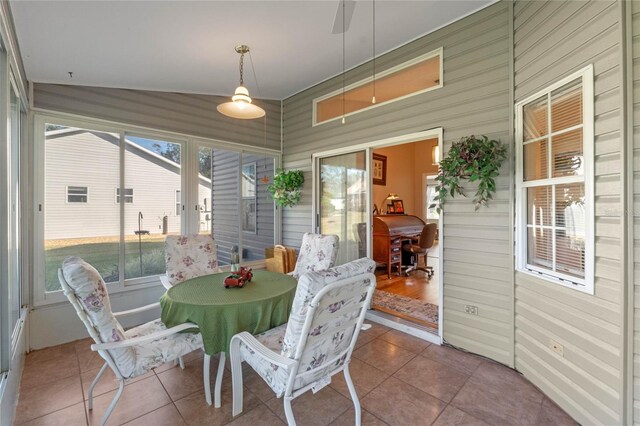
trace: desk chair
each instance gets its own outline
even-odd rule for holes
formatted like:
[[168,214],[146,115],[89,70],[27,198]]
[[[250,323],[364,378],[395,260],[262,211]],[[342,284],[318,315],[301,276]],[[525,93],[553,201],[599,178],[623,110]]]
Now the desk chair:
[[[437,224],[433,223],[430,223],[424,226],[417,244],[406,244],[403,246],[403,250],[411,253],[414,257],[414,263],[406,272],[407,275],[416,270],[421,270],[427,273],[429,279],[433,274],[433,268],[427,265],[427,257],[429,249],[434,245],[437,228]],[[424,267],[419,266],[419,256],[424,256]]]

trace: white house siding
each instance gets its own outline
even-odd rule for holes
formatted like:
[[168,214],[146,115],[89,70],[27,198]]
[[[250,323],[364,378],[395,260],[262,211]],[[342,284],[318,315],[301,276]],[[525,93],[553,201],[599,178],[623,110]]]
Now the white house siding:
[[[500,2],[379,57],[376,62],[379,72],[441,47],[444,49],[444,87],[350,116],[344,125],[339,120],[312,127],[312,99],[342,87],[342,77],[330,79],[285,100],[283,104],[284,164],[286,168],[298,168],[305,171],[305,182],[301,205],[283,211],[283,240],[286,245],[299,246],[302,234],[311,230],[312,217],[311,202],[311,155],[316,152],[403,135],[438,127],[443,127],[445,151],[463,136],[482,134],[501,140],[512,150],[512,130],[509,118],[513,108],[510,87],[510,46],[509,3]],[[513,197],[510,163],[506,162],[497,181],[498,190],[490,206],[475,213],[471,199],[458,198],[447,203],[444,219],[444,337],[447,342],[513,366],[513,258],[511,201]],[[371,75],[371,64],[367,63],[346,73],[346,85]],[[466,315],[463,307],[468,304],[478,306],[479,316]]]
[[[515,323],[516,327],[516,367],[579,422],[585,424],[622,424],[622,341],[622,302],[623,292],[621,254],[621,149],[623,145],[621,138],[621,25],[620,21],[622,2],[610,1],[552,1],[548,2],[516,1],[514,7],[515,100],[521,100],[589,64],[593,64],[595,71],[595,295],[590,295],[549,283],[522,273],[516,273]],[[548,348],[550,338],[564,345],[564,357],[559,356]]]
[[[45,167],[45,240],[92,237],[114,237],[120,234],[119,204],[115,200],[116,189],[119,185],[119,136],[96,132],[79,131],[45,139],[46,156]],[[125,187],[134,189],[134,203],[125,203],[125,236],[134,235],[134,231],[138,230],[138,212],[143,214],[142,229],[154,234],[162,234],[162,219],[166,215],[168,219],[168,232],[180,232],[180,216],[176,214],[175,191],[180,189],[180,168],[175,164],[129,144],[125,152]],[[89,194],[88,203],[67,203],[66,186],[88,186]],[[209,189],[204,180],[199,187],[202,200]]]

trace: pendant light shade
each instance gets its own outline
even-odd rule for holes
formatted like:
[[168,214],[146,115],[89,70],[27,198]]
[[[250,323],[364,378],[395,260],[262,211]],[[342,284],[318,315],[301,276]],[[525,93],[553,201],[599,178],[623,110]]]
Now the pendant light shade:
[[240,85],[236,88],[234,96],[231,97],[232,101],[221,104],[217,106],[217,110],[222,114],[231,118],[244,119],[255,119],[265,116],[265,111],[261,108],[253,104],[248,90],[244,85],[243,74],[244,58],[244,54],[249,52],[249,47],[245,45],[236,46],[235,50],[241,55],[240,60]]

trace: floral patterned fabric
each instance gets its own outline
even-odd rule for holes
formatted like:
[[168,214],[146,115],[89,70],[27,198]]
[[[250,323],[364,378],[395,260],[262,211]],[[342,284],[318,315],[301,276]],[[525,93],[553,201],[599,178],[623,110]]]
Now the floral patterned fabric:
[[[112,313],[110,302],[105,283],[96,269],[79,257],[70,257],[65,259],[62,265],[62,272],[65,280],[74,293],[80,304],[93,326],[100,336],[101,342],[96,341],[96,343],[105,343],[121,341],[125,339],[125,333],[122,327]],[[136,360],[135,351],[131,348],[123,348],[109,351],[109,352],[123,375],[128,378],[134,371]]]
[[[140,375],[167,362],[172,361],[195,350],[203,347],[202,337],[201,334],[187,333],[177,333],[167,337],[132,347],[135,352],[135,365],[132,376]],[[159,319],[153,321],[125,331],[125,337],[128,339],[147,335],[166,330],[166,325]]]
[[294,357],[300,337],[309,305],[315,295],[324,287],[339,280],[369,273],[375,270],[375,262],[367,258],[363,258],[358,260],[323,271],[306,274],[300,277],[296,291],[288,324],[283,343],[282,355],[292,358]]
[[165,255],[167,276],[171,284],[174,285],[185,280],[201,276],[219,272],[217,257],[216,243],[210,235],[190,235],[188,236],[167,236],[165,243]]
[[[167,328],[159,319],[125,331],[115,317],[112,312],[106,286],[99,273],[88,263],[77,257],[69,257],[63,261],[62,272],[65,280],[74,293],[66,296],[76,298],[94,329],[99,334],[99,339],[95,339],[96,343],[106,343],[123,341],[132,338],[150,334]],[[154,368],[165,362],[171,361],[192,351],[203,347],[201,334],[177,333],[167,337],[140,345],[117,349],[113,349],[108,351],[124,378],[129,378],[146,373],[149,369]]]
[[295,268],[291,275],[297,279],[305,273],[326,270],[334,266],[337,254],[339,239],[337,235],[328,235],[305,233],[303,237],[301,246]]
[[[347,353],[335,360],[341,352],[347,349],[352,339],[359,316],[367,309],[367,293],[370,287],[376,285],[367,277],[363,277],[362,281],[340,287],[331,291],[324,296],[316,310],[300,361],[297,377],[294,384],[294,389],[298,389],[316,381],[343,365],[346,361]],[[285,336],[281,335],[284,325],[256,336],[262,344],[275,352],[280,348],[282,355],[293,359],[301,340],[301,333],[311,301],[322,288],[337,281],[370,273],[375,269],[375,262],[365,258],[324,271],[303,275],[299,282],[290,318],[286,326]],[[242,359],[249,363],[274,391],[279,398],[284,394],[289,373],[286,369],[273,364],[261,357],[251,348],[241,343],[240,348]],[[312,370],[316,370],[311,373],[304,373]]]

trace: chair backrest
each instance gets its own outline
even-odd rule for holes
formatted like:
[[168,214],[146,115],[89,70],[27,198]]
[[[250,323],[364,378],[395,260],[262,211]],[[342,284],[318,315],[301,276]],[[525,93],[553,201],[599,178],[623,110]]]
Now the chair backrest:
[[325,235],[321,234],[305,233],[303,237],[302,242],[293,275],[296,279],[306,273],[311,272],[326,270],[333,267],[337,255],[339,239],[337,235]]
[[214,273],[219,272],[217,256],[217,251],[215,241],[211,235],[196,235],[167,236],[165,242],[165,255],[167,276],[171,284],[174,285],[185,280]]
[[[58,276],[64,293],[74,307],[79,317],[96,343],[108,343],[126,340],[123,328],[112,313],[106,285],[98,271],[79,257],[68,257],[63,261],[62,268],[58,270]],[[123,378],[129,377],[135,368],[136,356],[135,352],[131,347],[106,351],[100,353],[107,362],[114,362]]]
[[350,357],[376,285],[376,280],[373,274],[376,263],[367,257],[324,271],[309,273],[302,276],[299,281],[283,343],[282,355],[299,361],[297,372],[289,390],[298,389],[338,370]]
[[419,241],[419,246],[424,249],[430,249],[434,244],[438,225],[435,223],[427,223],[424,227],[421,233]]

